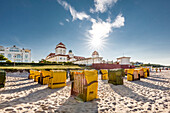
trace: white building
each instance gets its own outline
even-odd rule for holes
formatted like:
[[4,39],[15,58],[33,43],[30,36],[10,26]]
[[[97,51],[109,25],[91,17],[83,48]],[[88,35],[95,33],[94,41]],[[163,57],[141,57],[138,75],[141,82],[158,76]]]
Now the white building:
[[75,64],[79,64],[92,65],[94,63],[102,63],[103,59],[102,61],[103,57],[99,57],[99,55],[97,51],[95,51],[92,53],[92,57],[86,58],[78,59],[75,61],[72,62]]
[[73,50],[69,50],[68,54],[66,54],[66,46],[62,43],[61,42],[56,46],[55,51],[55,53],[51,53],[47,56],[45,60],[47,61],[54,62],[73,62],[75,64],[79,64],[92,65],[92,63],[102,63],[102,59],[104,58],[100,57],[99,56],[99,55],[97,51],[94,51],[92,55],[93,56],[88,58],[77,56],[75,56],[72,51]]
[[21,49],[19,48],[14,45],[13,47],[8,47],[6,48],[2,46],[0,46],[0,54],[5,56],[7,58],[13,62],[15,61],[16,62],[31,62],[31,50],[29,49],[23,49],[25,48]]
[[118,61],[120,65],[130,65],[130,58],[132,57],[126,57],[122,56],[124,57],[117,58],[117,63]]

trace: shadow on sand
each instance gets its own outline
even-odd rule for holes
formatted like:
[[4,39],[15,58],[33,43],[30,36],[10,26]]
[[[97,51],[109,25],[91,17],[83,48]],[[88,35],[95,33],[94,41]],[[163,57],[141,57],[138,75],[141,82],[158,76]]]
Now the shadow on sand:
[[19,86],[28,84],[33,83],[35,82],[33,81],[29,81],[29,82],[17,84],[8,85],[7,87]]
[[137,101],[137,102],[142,101],[142,102],[146,102],[153,101],[143,96],[136,93],[130,88],[124,85],[117,85],[109,84],[112,89],[118,94],[123,97],[127,97]]
[[132,81],[133,83],[146,87],[154,89],[163,90],[161,91],[170,90],[170,88],[157,85],[146,82],[142,81]]
[[39,84],[35,84],[31,85],[19,88],[13,89],[4,90],[0,91],[1,94],[9,94],[23,91],[28,90],[35,88],[41,87],[41,85]]
[[73,97],[75,96],[72,96],[68,98],[62,105],[63,106],[61,106],[54,112],[65,113],[71,113],[72,110],[72,113],[80,113],[84,112],[89,113],[87,112],[94,113],[98,113],[98,102],[97,104],[96,99],[92,101],[86,102],[78,101]]
[[151,75],[150,77],[154,78],[163,79],[170,79],[170,78],[167,78],[161,77],[157,75]]
[[32,79],[25,78],[23,79],[16,80],[8,81],[5,82],[11,82],[24,81],[30,81]]
[[167,83],[170,83],[168,81],[155,79],[151,78],[144,78],[152,81]]
[[[63,88],[54,89],[44,88],[46,89],[42,89],[29,94],[26,96],[12,100],[13,101],[5,101],[7,102],[0,103],[0,109],[2,109],[8,107],[12,107],[12,106],[24,103],[29,103],[34,102],[45,99],[48,95],[52,95],[51,94],[56,92],[62,89]],[[37,83],[36,85],[38,85]]]

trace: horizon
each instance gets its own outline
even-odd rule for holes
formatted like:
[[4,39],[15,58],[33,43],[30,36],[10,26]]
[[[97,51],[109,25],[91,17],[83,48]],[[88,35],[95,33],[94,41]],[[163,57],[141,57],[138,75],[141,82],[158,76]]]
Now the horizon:
[[93,51],[98,51],[100,56],[107,60],[115,62],[118,57],[126,56],[131,57],[131,62],[140,62],[170,66],[170,50],[169,52],[170,44],[170,32],[168,31],[170,28],[170,23],[167,21],[170,20],[170,8],[168,5],[170,1],[166,0],[163,2],[160,0],[155,1],[153,0],[147,1],[137,0],[139,1],[132,0],[128,1],[120,0],[115,0],[111,2],[98,6],[96,1],[91,1],[83,0],[80,2],[77,0],[72,1],[66,0],[50,0],[52,1],[40,0],[35,1],[33,0],[25,1],[19,0],[17,2],[6,0],[0,0],[0,46],[9,47],[15,45],[20,48],[24,48],[31,49],[32,61],[38,61],[46,58],[47,55],[53,52],[57,44],[61,42],[66,45],[67,51],[72,50],[75,56],[90,57]]

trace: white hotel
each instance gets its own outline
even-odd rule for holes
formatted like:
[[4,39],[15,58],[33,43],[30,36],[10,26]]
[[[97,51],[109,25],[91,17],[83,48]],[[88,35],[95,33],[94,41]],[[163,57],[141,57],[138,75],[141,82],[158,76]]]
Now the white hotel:
[[99,57],[99,53],[96,51],[95,50],[92,54],[92,57],[87,58],[79,56],[75,56],[72,52],[72,50],[69,50],[68,54],[66,54],[66,46],[62,43],[61,42],[56,46],[55,51],[55,53],[51,53],[47,56],[45,60],[52,62],[73,62],[75,64],[79,64],[92,65],[92,63],[102,63],[103,59],[102,61],[103,57]]
[[21,49],[19,48],[14,45],[13,47],[8,47],[6,48],[2,46],[0,46],[0,54],[5,56],[7,58],[13,62],[15,61],[16,62],[31,62],[31,50],[29,49],[23,49],[25,48]]

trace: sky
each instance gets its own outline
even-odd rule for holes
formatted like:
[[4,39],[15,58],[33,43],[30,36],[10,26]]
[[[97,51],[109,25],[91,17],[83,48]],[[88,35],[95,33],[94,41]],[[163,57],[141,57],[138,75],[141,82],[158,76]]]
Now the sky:
[[55,47],[60,41],[66,45],[67,51],[72,50],[75,55],[78,56],[91,57],[92,51],[97,50],[104,60],[111,60],[116,61],[116,58],[123,56],[131,57],[131,61],[135,62],[137,61],[145,63],[152,63],[157,64],[170,65],[170,4],[170,0],[0,0],[0,46],[10,47],[15,45],[21,48],[29,48],[32,52],[32,61],[38,61],[46,57],[50,52],[55,52]]

